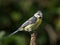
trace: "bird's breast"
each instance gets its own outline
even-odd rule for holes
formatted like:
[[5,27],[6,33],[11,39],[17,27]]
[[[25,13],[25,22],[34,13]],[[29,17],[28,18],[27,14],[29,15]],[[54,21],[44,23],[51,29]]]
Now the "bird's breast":
[[32,30],[36,30],[39,26],[41,23],[41,19],[39,19],[34,23],[29,25],[24,28],[25,31],[28,31],[30,27]]
[[41,23],[42,19],[40,19],[38,18],[33,28],[35,30],[38,28]]

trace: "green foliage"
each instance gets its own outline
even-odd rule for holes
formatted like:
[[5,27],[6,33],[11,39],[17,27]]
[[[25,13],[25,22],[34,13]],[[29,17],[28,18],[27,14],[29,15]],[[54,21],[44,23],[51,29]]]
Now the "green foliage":
[[13,45],[11,44],[16,45],[26,45],[26,40],[24,36],[23,35],[21,36],[15,35],[11,37],[4,37],[0,43],[2,44],[0,45]]
[[5,31],[0,31],[0,41],[2,39],[5,34]]
[[44,35],[43,35],[39,37],[37,41],[38,43],[38,45],[42,45],[46,44],[47,40],[47,37]]
[[9,16],[4,16],[6,15],[2,16],[1,15],[0,21],[1,19],[0,24],[1,27],[0,28],[6,28],[7,26],[7,28],[11,26],[11,22],[9,18],[7,17]]
[[22,15],[18,12],[12,12],[10,16],[11,18],[14,22],[18,21],[22,19]]
[[56,8],[59,10],[57,12],[60,16],[60,7]]

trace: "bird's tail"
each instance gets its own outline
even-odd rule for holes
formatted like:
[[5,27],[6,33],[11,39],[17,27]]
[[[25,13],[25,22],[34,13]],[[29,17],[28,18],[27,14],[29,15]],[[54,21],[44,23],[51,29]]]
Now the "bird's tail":
[[10,37],[19,31],[20,30],[17,30],[15,31],[8,36],[9,37]]
[[18,28],[18,29],[9,35],[8,37],[10,37],[16,33],[20,31],[23,31],[23,28]]

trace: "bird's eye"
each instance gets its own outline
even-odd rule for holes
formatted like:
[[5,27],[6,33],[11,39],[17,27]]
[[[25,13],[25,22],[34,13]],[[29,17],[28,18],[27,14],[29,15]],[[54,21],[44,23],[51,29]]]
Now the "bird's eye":
[[40,15],[39,13],[38,15]]

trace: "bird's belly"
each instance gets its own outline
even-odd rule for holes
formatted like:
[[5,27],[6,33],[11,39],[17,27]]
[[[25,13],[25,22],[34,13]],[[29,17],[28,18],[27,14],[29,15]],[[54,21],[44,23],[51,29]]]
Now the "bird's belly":
[[26,31],[29,31],[29,28],[33,28],[34,24],[31,24],[27,26],[23,29]]

